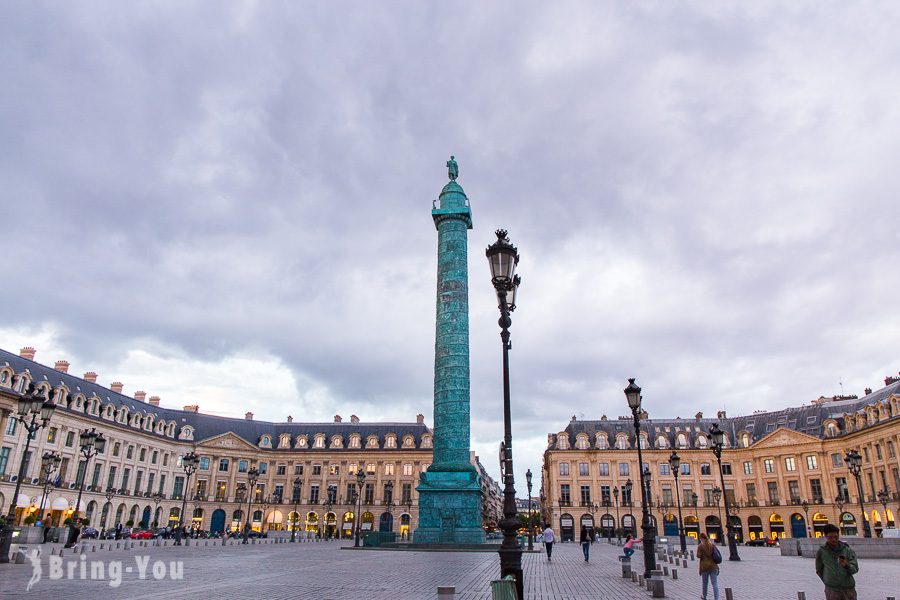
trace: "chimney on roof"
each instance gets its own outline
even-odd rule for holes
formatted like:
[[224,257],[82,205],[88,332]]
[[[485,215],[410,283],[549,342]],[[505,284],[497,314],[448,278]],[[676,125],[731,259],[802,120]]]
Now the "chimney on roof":
[[134,399],[139,402],[145,402],[146,400],[146,392],[144,391],[136,391],[134,394]]
[[416,420],[417,424],[424,424],[424,415],[422,414],[417,414]]
[[251,412],[247,412],[245,415],[245,419],[248,420],[253,420],[253,413]]
[[293,421],[293,418],[290,414],[287,418],[287,422],[290,423],[294,422]]
[[607,415],[603,414],[601,417],[601,421],[605,421],[608,420]]
[[868,395],[872,393],[872,389],[868,387],[867,386],[864,390],[864,395]]
[[341,423],[342,421],[342,417],[339,415],[335,415],[334,418],[334,423]]
[[724,410],[720,410],[722,411],[717,411],[717,418],[720,419],[725,419],[726,417],[726,411]]
[[70,365],[69,361],[63,360],[57,360],[55,364],[55,370],[63,373],[67,373]]
[[351,423],[358,424],[359,422],[359,418],[357,415],[353,414],[352,416],[351,414]]
[[95,372],[91,371],[90,372],[86,372],[83,377],[84,380],[92,383],[96,383],[98,376],[99,375]]
[[703,414],[702,411],[696,413],[695,418],[697,420],[699,420],[703,418]]
[[[183,407],[183,411],[197,413],[199,412],[199,406],[196,404],[192,405],[188,405]],[[150,402],[152,405],[153,403],[153,398],[155,397],[151,397]]]
[[36,351],[34,347],[27,346],[29,347],[24,347],[20,349],[20,357],[33,361],[35,357]]
[[885,378],[884,382],[885,386],[887,386],[897,382],[900,381],[900,376],[889,376]]
[[577,421],[576,415],[572,415],[571,420],[571,422],[573,422]]
[[124,388],[124,384],[121,382],[115,381],[117,382],[112,382],[110,385],[110,389],[114,392],[122,394]]

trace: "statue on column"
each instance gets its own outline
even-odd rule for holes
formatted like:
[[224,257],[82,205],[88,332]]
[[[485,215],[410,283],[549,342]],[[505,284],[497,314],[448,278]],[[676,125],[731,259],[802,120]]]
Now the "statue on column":
[[451,156],[450,161],[447,161],[446,165],[448,168],[448,176],[451,181],[455,181],[458,176],[458,165],[455,160],[455,156]]

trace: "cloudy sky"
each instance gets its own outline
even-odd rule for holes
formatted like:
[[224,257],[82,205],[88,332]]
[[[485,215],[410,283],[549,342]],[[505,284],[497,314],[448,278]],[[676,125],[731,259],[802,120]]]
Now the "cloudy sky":
[[430,207],[447,179],[445,161],[455,153],[475,217],[469,240],[473,444],[494,476],[502,430],[501,347],[484,249],[502,226],[520,250],[523,281],[512,329],[511,370],[517,476],[538,468],[547,432],[563,429],[568,419],[623,415],[626,378],[637,377],[651,416],[672,417],[725,409],[735,414],[804,403],[825,394],[858,393],[900,369],[896,342],[900,329],[897,228],[900,139],[900,10],[896,3],[820,3],[520,2],[0,2],[0,196],[4,273],[0,348],[34,345],[40,362],[69,359],[72,372],[98,371],[101,382],[124,381],[126,394],[143,389],[174,408],[197,402],[204,412],[271,420],[330,420],[336,413],[368,420],[432,420],[436,240]]

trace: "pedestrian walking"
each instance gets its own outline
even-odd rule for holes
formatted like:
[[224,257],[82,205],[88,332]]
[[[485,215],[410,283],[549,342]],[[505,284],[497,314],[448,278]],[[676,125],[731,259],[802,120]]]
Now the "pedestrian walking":
[[816,573],[825,585],[825,600],[857,600],[857,596],[853,574],[858,573],[858,563],[855,553],[849,545],[840,541],[840,531],[835,525],[829,524],[824,527],[826,543],[820,547],[816,555],[815,563]]
[[590,547],[592,538],[591,529],[584,525],[582,525],[579,539],[582,549],[584,557],[585,562],[589,562]]
[[629,558],[635,553],[634,546],[637,540],[630,534],[627,534],[625,542],[623,548],[624,558]]
[[548,561],[551,561],[552,553],[552,547],[555,540],[554,533],[549,523],[545,525],[545,528],[542,533]]
[[700,542],[697,549],[697,557],[699,560],[699,570],[702,580],[702,600],[707,600],[708,584],[712,584],[714,600],[719,600],[719,588],[717,579],[719,572],[719,565],[722,560],[722,556],[719,550],[709,538],[706,533],[699,533]]

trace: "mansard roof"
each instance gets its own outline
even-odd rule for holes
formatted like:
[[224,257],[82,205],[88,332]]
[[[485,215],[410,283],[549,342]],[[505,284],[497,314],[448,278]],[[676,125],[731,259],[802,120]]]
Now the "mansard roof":
[[[179,430],[186,425],[194,429],[192,441],[198,442],[230,432],[257,446],[262,435],[272,436],[272,451],[278,451],[278,439],[283,434],[289,434],[293,441],[302,434],[312,441],[317,434],[325,434],[327,442],[336,434],[342,435],[345,441],[344,449],[348,450],[346,441],[353,434],[360,434],[363,448],[366,440],[370,435],[376,435],[380,442],[379,447],[385,450],[383,442],[386,436],[391,433],[396,434],[398,439],[397,448],[402,448],[402,438],[410,433],[416,440],[416,448],[421,447],[422,436],[432,435],[432,430],[423,423],[358,422],[287,422],[277,423],[212,415],[151,405],[71,374],[62,372],[0,348],[0,367],[8,364],[17,374],[28,370],[35,384],[46,380],[54,389],[63,383],[69,390],[69,397],[82,392],[88,400],[95,395],[104,403],[127,407],[130,413],[137,411],[146,414],[155,414],[157,418],[175,422]],[[310,445],[303,450],[319,451]],[[326,442],[326,448],[331,452],[330,444]],[[62,410],[71,410],[61,406]]]

